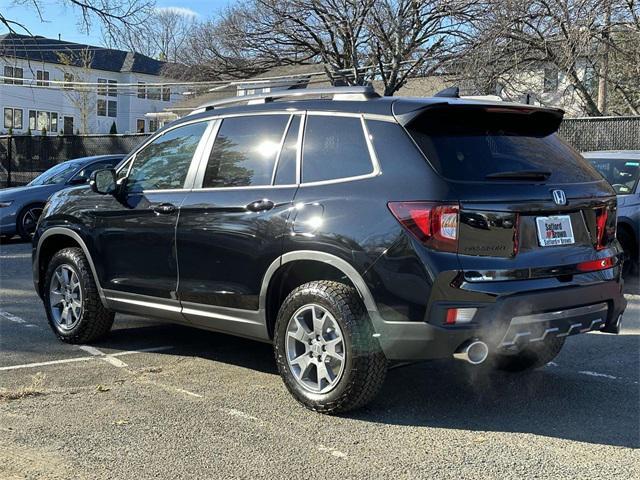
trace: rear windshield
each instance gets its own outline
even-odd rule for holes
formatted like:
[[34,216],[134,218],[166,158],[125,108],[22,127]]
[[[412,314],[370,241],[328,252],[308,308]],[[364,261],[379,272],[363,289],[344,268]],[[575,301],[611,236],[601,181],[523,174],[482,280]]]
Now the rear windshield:
[[[558,120],[544,115],[535,116],[518,113],[494,113],[478,110],[457,109],[459,110],[434,112],[421,117],[409,124],[408,131],[435,170],[448,179],[459,181],[525,181],[533,179],[559,183],[576,183],[600,179],[596,171],[571,147],[554,133]],[[534,177],[536,172],[540,174],[539,178]]]
[[617,194],[628,194],[634,191],[640,178],[640,160],[630,160],[619,158],[605,158],[601,159],[595,158],[589,158],[589,160],[594,166],[613,187]]

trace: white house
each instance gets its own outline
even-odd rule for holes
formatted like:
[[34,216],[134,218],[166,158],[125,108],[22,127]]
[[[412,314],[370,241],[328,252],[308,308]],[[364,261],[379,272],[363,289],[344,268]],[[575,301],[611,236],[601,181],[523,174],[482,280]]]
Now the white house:
[[170,85],[171,80],[160,75],[164,63],[141,54],[56,40],[38,36],[34,37],[15,34],[0,35],[0,106],[3,116],[0,132],[26,133],[28,129],[34,134],[41,134],[43,129],[50,135],[80,133],[109,133],[114,123],[118,133],[136,133],[153,131],[158,128],[158,121],[144,115],[150,112],[161,112],[181,96],[176,88]]

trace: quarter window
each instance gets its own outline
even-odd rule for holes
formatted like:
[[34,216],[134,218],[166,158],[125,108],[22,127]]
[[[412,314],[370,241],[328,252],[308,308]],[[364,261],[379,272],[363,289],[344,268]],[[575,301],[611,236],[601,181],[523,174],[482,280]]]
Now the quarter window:
[[256,186],[261,185],[270,185],[276,158],[279,151],[285,129],[289,119],[288,115],[258,115],[252,116],[228,118],[223,120],[212,149],[203,182],[203,188]]
[[178,189],[183,187],[192,160],[198,145],[208,125],[206,121],[173,129],[158,137],[137,153],[130,171],[127,184],[130,191],[139,192],[144,190],[167,189]]
[[359,176],[374,172],[364,134],[361,119],[354,117],[324,116],[310,115],[307,120],[305,131],[303,153],[302,182],[311,182],[324,181]]

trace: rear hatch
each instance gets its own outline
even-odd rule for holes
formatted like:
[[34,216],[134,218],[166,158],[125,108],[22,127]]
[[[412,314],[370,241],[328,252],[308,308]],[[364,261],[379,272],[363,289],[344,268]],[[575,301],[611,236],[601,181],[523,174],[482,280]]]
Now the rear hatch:
[[493,279],[528,278],[565,275],[611,267],[610,261],[596,263],[617,254],[611,247],[615,236],[616,204],[614,192],[593,167],[555,133],[562,119],[562,111],[521,106],[459,103],[431,105],[403,120],[407,130],[435,171],[449,183],[453,197],[459,201],[458,257],[468,279]]

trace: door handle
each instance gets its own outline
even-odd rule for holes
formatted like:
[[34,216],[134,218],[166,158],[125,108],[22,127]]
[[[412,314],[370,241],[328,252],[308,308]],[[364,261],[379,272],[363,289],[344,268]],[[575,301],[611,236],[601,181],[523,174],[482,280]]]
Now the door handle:
[[173,204],[167,203],[160,203],[162,204],[155,205],[152,207],[153,211],[154,211],[161,214],[168,214],[173,212],[177,209],[176,208]]
[[248,204],[245,208],[250,211],[255,212],[265,211],[269,210],[273,208],[275,204],[271,201],[267,199],[263,199],[261,200],[257,200]]

